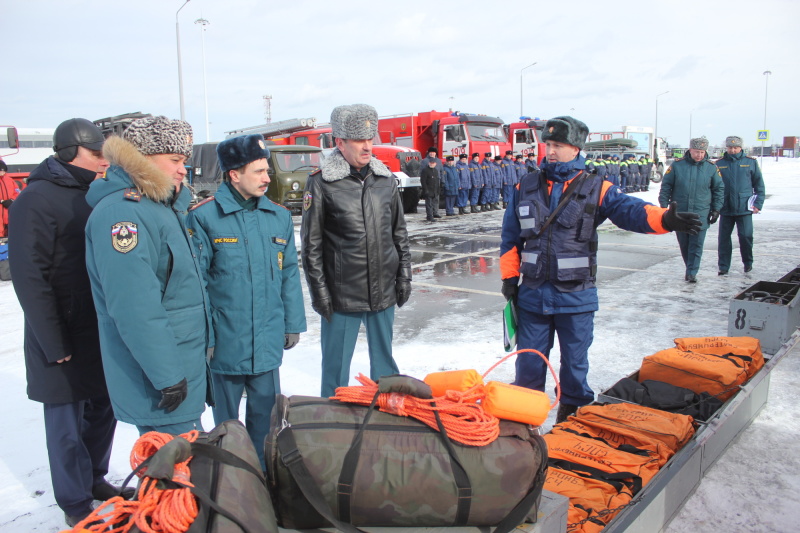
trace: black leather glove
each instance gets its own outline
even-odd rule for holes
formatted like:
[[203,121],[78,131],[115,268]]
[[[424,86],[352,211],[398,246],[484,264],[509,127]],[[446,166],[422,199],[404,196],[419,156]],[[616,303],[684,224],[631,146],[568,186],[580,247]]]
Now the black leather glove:
[[412,290],[410,281],[398,281],[396,284],[396,299],[398,307],[402,307],[408,300]]
[[512,300],[515,304],[517,300],[518,290],[519,289],[518,284],[511,281],[503,281],[501,292],[506,300]]
[[187,381],[184,377],[178,384],[165,388],[161,390],[162,398],[158,405],[158,408],[164,408],[168,414],[178,408],[181,403],[185,400],[188,394],[188,386]]
[[711,211],[708,216],[708,222],[710,225],[716,223],[719,217],[719,212],[715,211]]
[[323,318],[329,322],[333,312],[332,305],[329,298],[324,298],[317,301],[312,301],[312,308]]
[[669,209],[662,215],[662,226],[668,231],[675,231],[684,232],[693,235],[697,235],[701,229],[702,225],[698,214],[690,212],[677,212],[677,203],[673,202],[669,205]]
[[12,205],[13,201],[12,199],[6,199],[1,202],[3,207],[7,209]]
[[284,350],[288,350],[292,348],[298,344],[300,339],[300,333],[285,333],[285,339]]

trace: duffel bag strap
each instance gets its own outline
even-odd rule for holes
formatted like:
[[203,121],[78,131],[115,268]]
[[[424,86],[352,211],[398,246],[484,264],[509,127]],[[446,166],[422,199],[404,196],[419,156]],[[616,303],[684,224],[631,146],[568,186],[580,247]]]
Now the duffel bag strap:
[[530,511],[540,496],[546,479],[548,452],[546,442],[539,436],[536,441],[540,449],[541,456],[541,460],[539,468],[530,490],[523,498],[509,513],[505,518],[498,523],[493,533],[508,533],[524,522]]
[[344,533],[367,533],[349,523],[339,520],[334,514],[324,497],[319,487],[308,470],[299,451],[290,425],[286,425],[278,432],[276,440],[282,461],[289,471],[303,494],[307,500],[319,514]]
[[[363,436],[381,392],[378,391],[370,404],[361,427],[354,437],[351,446],[344,459],[337,487],[338,506],[340,519],[350,523],[351,519],[350,510],[354,480],[359,460]],[[456,514],[453,526],[460,527],[465,526],[468,522],[472,496],[471,484],[467,473],[461,464],[449,438],[434,403],[431,404],[439,429],[439,434],[451,460],[451,466],[457,489],[457,503]]]
[[248,471],[258,478],[261,483],[265,485],[265,480],[263,472],[252,465],[240,457],[229,451],[209,444],[195,442],[191,444],[192,454],[194,456],[198,455],[207,457],[215,461]]

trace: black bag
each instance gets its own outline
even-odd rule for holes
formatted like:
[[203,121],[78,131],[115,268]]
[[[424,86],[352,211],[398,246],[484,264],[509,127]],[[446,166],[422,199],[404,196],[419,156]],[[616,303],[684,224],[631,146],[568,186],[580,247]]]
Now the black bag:
[[10,270],[9,259],[0,260],[0,281],[9,281],[12,279]]
[[688,389],[663,382],[651,380],[646,380],[640,383],[630,378],[624,378],[619,381],[604,394],[608,396],[643,406],[679,414],[688,415],[699,421],[707,421],[724,403],[718,398],[712,396],[705,392],[698,394]]
[[437,431],[412,418],[388,414],[369,407],[313,397],[279,396],[273,413],[272,430],[265,444],[269,490],[273,495],[280,525],[285,528],[306,529],[334,526],[345,533],[360,531],[354,526],[421,527],[471,526],[497,526],[496,533],[507,532],[525,521],[535,521],[546,472],[547,450],[543,439],[523,424],[501,421],[499,437],[487,446],[467,446],[451,442],[441,421]]
[[[189,487],[192,493],[198,500],[198,514],[186,533],[278,533],[278,528],[270,496],[267,490],[258,457],[246,429],[239,420],[229,420],[219,425],[210,432],[201,434],[197,440],[189,445],[185,439],[176,438],[166,444],[140,466],[147,466],[147,473],[161,480],[169,488],[171,483],[174,488],[183,486],[171,481],[172,473],[169,467],[185,460],[188,455],[193,455],[189,465],[193,487]],[[130,531],[141,533],[135,525]],[[163,477],[157,473],[163,471]]]

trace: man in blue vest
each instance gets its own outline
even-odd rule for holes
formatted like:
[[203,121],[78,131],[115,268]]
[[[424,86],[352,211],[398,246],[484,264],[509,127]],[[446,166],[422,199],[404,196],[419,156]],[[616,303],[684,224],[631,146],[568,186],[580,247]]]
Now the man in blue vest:
[[459,180],[458,202],[457,203],[460,215],[464,215],[469,213],[466,208],[469,204],[469,196],[471,188],[471,175],[468,163],[468,156],[465,154],[460,154],[459,160],[456,164],[456,168],[458,172]]
[[[596,280],[598,237],[596,228],[607,218],[623,229],[641,233],[662,234],[671,231],[698,232],[700,223],[696,214],[678,213],[674,204],[668,209],[659,208],[640,199],[623,194],[619,188],[585,171],[585,159],[580,154],[588,134],[585,123],[568,116],[552,118],[546,124],[542,137],[547,147],[547,158],[539,171],[525,175],[516,190],[511,204],[505,213],[501,235],[500,263],[503,296],[516,302],[518,316],[517,349],[535,349],[548,356],[558,334],[561,356],[561,403],[557,415],[557,422],[563,421],[579,407],[592,402],[595,396],[588,384],[588,351],[593,339],[593,318],[598,306]],[[515,385],[543,391],[546,383],[546,365],[537,355],[528,353],[517,357]]]
[[269,152],[261,135],[245,135],[220,141],[216,149],[224,182],[214,195],[190,209],[187,224],[193,238],[210,303],[215,348],[210,363],[216,403],[213,410],[215,425],[238,417],[243,391],[247,392],[245,424],[265,471],[266,467],[263,455],[264,440],[270,428],[270,415],[280,388],[279,370],[285,350],[293,348],[299,341],[300,333],[307,330],[292,218],[288,210],[265,197],[269,182]]
[[729,135],[726,139],[726,154],[716,162],[725,186],[723,203],[720,213],[720,222],[718,238],[718,275],[726,275],[730,269],[732,254],[732,244],[731,235],[735,225],[737,229],[740,251],[745,273],[751,272],[753,264],[753,230],[752,215],[761,212],[765,197],[765,188],[763,178],[756,158],[747,156],[743,152],[743,142],[741,137]]

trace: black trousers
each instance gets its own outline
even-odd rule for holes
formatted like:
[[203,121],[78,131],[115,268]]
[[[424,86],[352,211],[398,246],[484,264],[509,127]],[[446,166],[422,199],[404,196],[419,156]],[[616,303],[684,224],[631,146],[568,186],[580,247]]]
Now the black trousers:
[[52,481],[55,499],[59,507],[68,515],[76,516],[89,511],[93,500],[92,487],[103,482],[108,469],[116,423],[109,398],[105,396],[98,398],[68,403],[54,404],[48,403],[44,404],[44,416],[46,439]]

